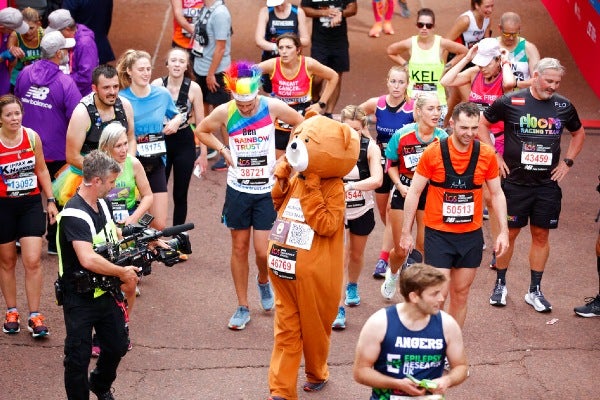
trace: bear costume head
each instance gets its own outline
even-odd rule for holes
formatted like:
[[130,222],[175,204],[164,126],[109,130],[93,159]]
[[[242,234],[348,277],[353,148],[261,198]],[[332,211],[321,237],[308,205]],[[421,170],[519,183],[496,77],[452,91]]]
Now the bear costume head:
[[315,174],[323,179],[332,178],[341,178],[348,174],[357,163],[360,147],[360,135],[348,125],[320,115],[313,116],[309,111],[306,119],[294,129],[293,139],[286,148],[286,158],[291,167],[296,171],[304,175]]

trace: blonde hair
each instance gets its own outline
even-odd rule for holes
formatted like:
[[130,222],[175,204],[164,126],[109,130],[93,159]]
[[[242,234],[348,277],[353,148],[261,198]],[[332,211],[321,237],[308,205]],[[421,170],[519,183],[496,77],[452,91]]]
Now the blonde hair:
[[40,21],[40,16],[37,10],[28,6],[21,11],[23,18],[24,22],[30,22],[39,23]]
[[126,131],[126,128],[119,122],[115,121],[108,124],[102,131],[99,141],[98,145],[98,149],[107,154],[111,156],[111,151],[115,146],[118,141],[121,137]]
[[[360,122],[363,128],[367,128],[368,124],[368,116],[363,108],[359,106],[353,105],[348,105],[342,109],[340,113],[340,121],[343,123],[348,120],[355,120]],[[360,133],[366,136],[368,136],[364,131]]]
[[420,93],[416,96],[415,101],[413,112],[413,117],[415,121],[418,121],[417,110],[421,111],[425,104],[430,101],[433,100],[437,100],[439,104],[439,99],[436,93],[431,93],[423,92],[421,93]]
[[116,68],[118,73],[119,83],[121,89],[129,87],[131,84],[131,78],[127,70],[132,68],[132,67],[139,59],[145,58],[151,61],[151,57],[149,53],[145,51],[141,50],[129,49],[119,58]]

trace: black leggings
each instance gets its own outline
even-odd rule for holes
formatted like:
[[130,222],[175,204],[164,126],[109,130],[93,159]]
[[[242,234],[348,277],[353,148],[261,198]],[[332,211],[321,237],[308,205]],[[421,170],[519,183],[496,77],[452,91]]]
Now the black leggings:
[[194,134],[190,126],[179,130],[174,134],[165,136],[167,153],[165,170],[166,175],[167,182],[172,168],[174,177],[173,188],[173,200],[174,204],[173,217],[173,225],[184,224],[187,216],[187,206],[188,190],[196,156]]

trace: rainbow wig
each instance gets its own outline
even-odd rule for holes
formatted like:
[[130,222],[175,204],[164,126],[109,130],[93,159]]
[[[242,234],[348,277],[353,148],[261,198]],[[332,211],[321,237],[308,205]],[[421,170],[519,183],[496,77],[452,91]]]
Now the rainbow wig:
[[262,72],[258,66],[247,61],[238,61],[236,62],[232,62],[231,66],[226,70],[224,77],[225,86],[231,93],[234,99],[238,101],[248,101],[252,100],[257,96],[261,81],[261,76]]

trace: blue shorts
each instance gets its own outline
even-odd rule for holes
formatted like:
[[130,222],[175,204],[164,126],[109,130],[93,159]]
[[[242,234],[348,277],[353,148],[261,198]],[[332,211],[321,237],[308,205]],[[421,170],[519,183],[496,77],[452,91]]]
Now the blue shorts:
[[3,244],[18,240],[23,237],[42,237],[46,231],[46,219],[42,205],[41,195],[25,196],[14,198],[0,198],[0,207],[2,211],[0,214],[0,224],[3,228],[0,231],[0,244]]
[[480,266],[482,260],[483,248],[483,234],[481,229],[464,233],[456,233],[444,232],[425,227],[425,240],[424,244],[425,258],[425,263],[435,267],[448,269],[455,268],[476,268]]
[[257,230],[270,230],[272,227],[277,215],[272,200],[270,192],[262,194],[253,194],[242,192],[227,186],[225,200],[222,213],[221,221],[227,228],[238,230],[253,228]]
[[361,216],[357,218],[352,220],[348,220],[346,224],[346,228],[353,234],[359,236],[368,236],[373,230],[375,226],[374,210],[371,207],[366,213]]
[[544,185],[534,186],[528,186],[516,185],[505,181],[502,186],[506,198],[507,206],[508,228],[521,228],[530,223],[535,226],[546,229],[557,229],[561,209],[562,191],[558,183],[552,182]]

